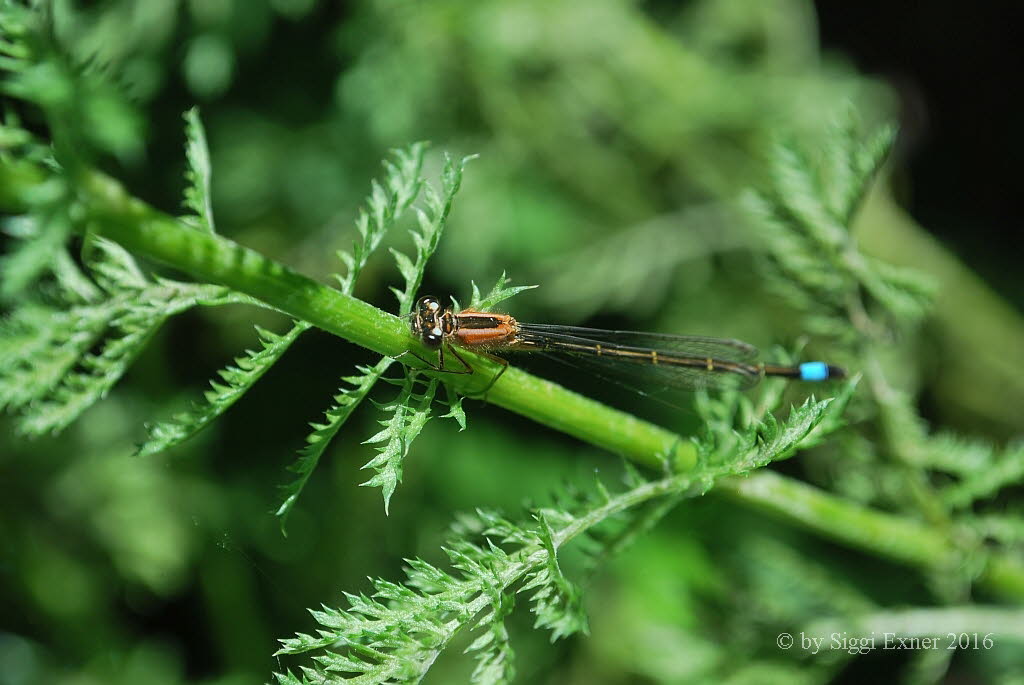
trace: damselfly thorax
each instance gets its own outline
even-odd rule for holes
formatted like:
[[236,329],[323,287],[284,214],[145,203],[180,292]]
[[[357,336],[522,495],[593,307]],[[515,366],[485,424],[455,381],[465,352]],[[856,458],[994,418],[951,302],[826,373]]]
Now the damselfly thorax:
[[517,340],[519,325],[513,317],[503,314],[484,312],[469,309],[456,313],[450,308],[443,308],[437,298],[426,296],[418,300],[412,323],[412,332],[429,347],[438,348],[446,341],[468,347],[482,348],[492,346],[514,346]]

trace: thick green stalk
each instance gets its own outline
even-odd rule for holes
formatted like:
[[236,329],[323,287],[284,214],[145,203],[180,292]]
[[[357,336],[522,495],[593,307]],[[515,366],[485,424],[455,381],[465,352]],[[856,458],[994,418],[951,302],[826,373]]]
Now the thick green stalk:
[[[410,349],[426,357],[429,352],[412,339],[404,321],[315,281],[223,237],[196,231],[126,195],[119,185],[104,176],[94,175],[82,192],[90,229],[125,246],[130,250],[205,280],[219,283],[259,299],[288,314],[382,354],[397,356]],[[867,509],[802,483],[763,470],[748,477],[721,480],[716,488],[747,504],[822,535],[927,571],[947,571],[956,560],[956,548],[941,532],[917,522]],[[510,367],[487,393],[487,400],[644,465],[661,466],[666,455],[672,455],[676,470],[687,471],[697,462],[692,445],[680,436]],[[25,211],[24,202],[46,178],[41,171],[4,161],[0,166],[0,210]],[[995,593],[1024,600],[1024,564],[1006,555],[990,557],[978,580]],[[474,366],[485,373],[470,375],[445,374],[445,380],[463,392],[477,391],[500,368],[495,361],[467,353]]]
[[[715,491],[729,495],[748,506],[752,506],[807,529],[841,542],[899,562],[935,572],[955,573],[963,563],[960,550],[952,545],[947,536],[932,527],[894,515],[878,512],[831,495],[805,483],[763,469],[744,477],[733,477],[717,481]],[[1024,562],[1007,555],[994,555],[988,560],[977,580],[991,591],[1002,596],[1024,601]]]

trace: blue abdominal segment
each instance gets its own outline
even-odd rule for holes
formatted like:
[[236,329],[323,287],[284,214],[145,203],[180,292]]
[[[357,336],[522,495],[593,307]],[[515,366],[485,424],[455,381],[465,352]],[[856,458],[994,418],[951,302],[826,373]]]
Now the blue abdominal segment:
[[828,364],[819,361],[803,363],[799,365],[800,376],[801,380],[808,381],[820,381],[827,380],[830,375],[830,369]]

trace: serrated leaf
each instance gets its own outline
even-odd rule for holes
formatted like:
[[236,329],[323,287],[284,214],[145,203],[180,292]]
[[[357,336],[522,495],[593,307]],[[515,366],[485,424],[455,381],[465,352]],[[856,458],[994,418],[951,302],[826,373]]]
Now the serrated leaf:
[[140,268],[130,253],[118,244],[105,238],[87,236],[83,251],[83,260],[100,286],[110,294],[124,290],[138,290],[150,286],[150,280]]
[[854,175],[850,186],[856,192],[849,192],[846,201],[846,206],[842,208],[845,212],[844,216],[847,222],[852,221],[854,213],[857,209],[863,196],[867,193],[875,177],[891,153],[897,137],[898,130],[896,126],[891,124],[885,124],[880,127],[864,143],[852,145],[853,150],[851,154],[853,171]]
[[39,435],[62,430],[108,392],[122,376],[147,343],[167,318],[197,305],[216,305],[249,300],[237,297],[221,286],[182,284],[164,281],[138,290],[132,299],[121,303],[122,309],[113,311],[104,344],[98,354],[83,354],[76,361],[81,370],[63,376],[58,384],[28,407],[19,421],[19,428],[24,434]]
[[405,316],[410,313],[428,262],[436,250],[447,222],[453,201],[460,188],[464,166],[471,157],[464,158],[457,164],[446,154],[441,195],[429,185],[423,185],[423,196],[426,209],[416,208],[417,222],[418,226],[410,231],[413,239],[416,252],[415,262],[402,253],[392,250],[399,267],[400,272],[405,280],[405,288],[400,291],[392,289],[399,301],[399,316]]
[[361,240],[354,244],[351,252],[338,250],[338,255],[345,267],[345,274],[336,276],[345,294],[352,294],[356,280],[372,254],[380,244],[386,234],[402,217],[418,197],[423,184],[421,174],[425,145],[421,143],[415,143],[407,148],[392,150],[392,154],[398,163],[384,161],[385,175],[383,183],[376,180],[372,181],[370,194],[356,219],[356,227]]
[[390,251],[396,262],[399,272],[407,282],[415,279],[417,275],[417,268],[409,257],[402,252],[392,248]]
[[763,426],[762,440],[758,448],[756,457],[741,466],[744,470],[757,467],[788,456],[791,452],[802,447],[804,440],[823,419],[829,406],[833,401],[831,397],[817,402],[810,398],[800,406],[792,409],[786,421],[781,425],[769,414]]
[[31,402],[44,399],[105,332],[110,322],[117,314],[118,308],[110,303],[77,307],[70,311],[61,311],[45,306],[26,302],[0,323],[0,408],[18,409],[27,405]]
[[198,223],[199,230],[209,233],[216,233],[212,209],[211,190],[212,169],[206,137],[197,106],[184,112],[186,140],[186,154],[187,168],[185,174],[187,184],[184,195],[184,205],[193,212]]
[[861,380],[861,376],[858,374],[851,378],[842,385],[838,394],[834,396],[821,420],[801,442],[801,449],[807,449],[824,443],[827,437],[846,425],[845,411]]
[[137,448],[137,456],[148,456],[159,453],[184,442],[203,429],[232,406],[282,357],[299,335],[310,328],[311,324],[296,321],[286,334],[279,336],[257,327],[257,331],[261,344],[260,351],[247,351],[245,356],[235,360],[237,367],[230,366],[217,372],[226,384],[211,382],[213,390],[205,393],[205,403],[196,403],[187,411],[178,414],[169,419],[147,427],[149,438]]
[[75,263],[66,248],[59,250],[52,266],[53,272],[61,289],[64,301],[73,304],[87,304],[97,302],[102,299],[102,292],[82,271]]
[[894,316],[902,320],[915,321],[926,315],[931,307],[938,285],[935,279],[915,270],[891,265],[877,260],[865,259],[865,264],[868,268],[860,270],[858,274],[865,289]]
[[989,446],[989,464],[983,469],[964,472],[959,481],[942,491],[942,499],[952,508],[961,509],[969,507],[979,500],[990,498],[1004,488],[1024,482],[1024,442],[1018,442],[1008,445],[1004,450],[996,450],[994,446]]
[[[772,461],[785,458],[795,450],[818,444],[826,433],[837,429],[843,424],[839,416],[827,414],[827,409],[833,402],[832,398],[816,401],[810,398],[800,406],[792,408],[786,421],[780,423],[770,412],[780,396],[768,388],[763,396],[776,398],[755,411],[749,397],[739,393],[720,393],[715,397],[699,392],[696,408],[706,428],[695,444],[704,467],[725,468],[732,473],[741,473],[763,466]],[[843,399],[838,412],[850,397],[840,394]],[[821,432],[812,433],[820,425]],[[823,425],[826,415],[831,418]],[[852,385],[845,392],[852,393]],[[764,415],[758,422],[755,417]]]
[[447,395],[447,403],[449,407],[449,412],[440,418],[451,418],[457,422],[460,432],[466,429],[467,421],[465,411],[462,405],[464,397],[455,392],[451,387],[446,385],[445,387]]
[[509,280],[503,272],[487,295],[482,297],[475,283],[472,283],[472,295],[470,304],[470,308],[486,311],[491,309],[500,303],[514,296],[523,291],[539,287],[536,285],[508,287]]
[[17,245],[12,252],[0,258],[0,299],[11,300],[31,286],[43,273],[52,268],[55,255],[61,253],[71,231],[71,224],[67,214],[67,207],[62,203],[57,203],[45,212],[45,219],[40,226],[37,234]]
[[[511,646],[505,631],[504,619],[514,607],[513,593],[530,593],[537,623],[551,629],[554,639],[586,628],[578,586],[565,577],[557,562],[559,549],[573,539],[581,539],[596,526],[613,520],[648,501],[655,505],[636,519],[635,527],[651,525],[680,498],[699,495],[717,478],[728,476],[801,443],[829,403],[813,401],[793,410],[787,421],[762,427],[761,434],[770,435],[773,441],[756,444],[756,431],[751,439],[752,449],[765,453],[744,462],[706,467],[699,473],[670,475],[658,481],[647,481],[637,474],[634,487],[616,495],[600,490],[596,499],[581,502],[575,510],[545,508],[527,522],[513,522],[495,512],[482,510],[459,517],[443,550],[455,571],[450,573],[420,560],[406,560],[406,584],[374,580],[374,598],[346,593],[349,610],[329,609],[312,613],[321,627],[316,637],[304,634],[281,641],[280,654],[316,653],[309,678],[333,678],[330,668],[338,667],[361,683],[390,683],[398,672],[419,681],[458,634],[466,630],[480,631],[466,650],[479,655],[473,682],[504,682],[511,677]],[[627,526],[623,535],[610,537],[606,545],[611,549],[635,532]]]
[[815,242],[827,249],[836,252],[845,241],[847,236],[847,229],[828,209],[823,200],[823,192],[814,175],[811,165],[796,146],[788,144],[778,143],[773,152],[773,179],[778,197],[788,212],[795,217],[802,227]]
[[[430,381],[422,396],[414,396],[415,375],[407,375],[403,382],[403,389],[398,398],[383,408],[392,415],[388,420],[381,422],[384,428],[366,441],[371,444],[382,443],[377,455],[362,467],[375,469],[376,474],[361,485],[381,487],[385,503],[385,513],[389,511],[390,499],[402,477],[402,462],[407,454],[411,442],[419,433],[430,416],[429,408],[437,387],[436,379]],[[415,260],[395,249],[390,250],[406,285],[403,289],[389,288],[399,301],[399,314],[405,316],[410,312],[428,261],[435,251],[446,223],[453,199],[460,186],[465,159],[457,165],[446,155],[443,189],[443,194],[439,194],[427,185],[423,194],[426,209],[416,208],[418,227],[411,232],[416,250]],[[465,426],[465,416],[460,399],[450,400],[448,415]],[[397,182],[388,187],[396,190],[410,185]]]
[[497,588],[489,588],[492,599],[491,611],[484,615],[475,627],[482,628],[486,631],[465,649],[465,653],[476,652],[475,656],[477,663],[471,675],[471,683],[482,685],[500,685],[511,683],[515,677],[514,653],[511,646],[510,637],[503,619],[514,610],[515,603],[513,594],[497,591]]
[[865,299],[876,301],[897,323],[915,323],[930,310],[935,288],[926,276],[911,270],[894,267],[859,253],[848,232],[856,210],[892,147],[896,129],[887,125],[864,137],[854,113],[847,111],[827,133],[827,137],[815,152],[820,159],[815,164],[806,148],[794,142],[776,144],[771,161],[772,193],[767,195],[748,194],[744,203],[757,225],[753,232],[771,255],[771,266],[765,269],[765,285],[794,308],[806,314],[805,330],[851,341],[880,325],[862,320],[856,331],[849,326],[849,319],[874,310]]
[[29,304],[18,307],[0,332],[0,356],[8,361],[0,375],[0,405],[24,409],[17,426],[21,432],[37,435],[61,430],[102,397],[114,386],[166,318],[197,305],[217,305],[232,302],[252,302],[251,298],[232,292],[221,286],[183,283],[147,277],[124,249],[109,240],[87,237],[83,248],[84,261],[97,285],[87,284],[73,263],[57,268],[74,305],[63,310]]
[[532,610],[536,617],[534,626],[546,628],[552,631],[551,642],[579,632],[587,633],[588,629],[586,615],[582,606],[582,594],[578,586],[568,580],[563,574],[560,567],[552,529],[544,513],[540,513],[537,518],[540,523],[539,531],[541,543],[547,552],[544,565],[528,577],[521,591],[536,589],[531,597]]
[[[394,162],[384,160],[384,181],[372,180],[369,195],[355,222],[360,241],[354,243],[351,251],[338,250],[337,254],[345,269],[344,275],[336,275],[342,291],[350,295],[353,291],[358,277],[387,232],[403,215],[418,197],[423,184],[421,174],[425,145],[417,142],[407,148],[392,151]],[[351,413],[360,404],[394,360],[386,357],[371,369],[360,369],[361,376],[343,378],[354,387],[339,390],[334,399],[338,403],[325,412],[325,423],[313,424],[314,432],[307,437],[307,445],[299,453],[299,459],[289,468],[299,476],[284,487],[284,497],[277,511],[284,532],[288,515],[328,445]],[[392,250],[398,263],[400,271],[407,280],[413,277],[416,268],[405,255]],[[400,470],[388,469],[388,476],[397,475],[395,483],[382,483],[386,494],[386,503],[400,476]],[[391,288],[401,304],[406,296],[404,292]],[[389,478],[381,475],[383,482]]]
[[360,485],[382,488],[386,515],[389,511],[390,499],[402,477],[403,462],[413,441],[420,433],[430,417],[430,409],[438,383],[437,379],[430,379],[421,395],[415,393],[415,376],[408,376],[404,386],[398,397],[384,409],[391,413],[391,418],[382,422],[384,429],[364,442],[369,443],[385,443],[377,449],[378,454],[361,468],[373,468],[377,474]]

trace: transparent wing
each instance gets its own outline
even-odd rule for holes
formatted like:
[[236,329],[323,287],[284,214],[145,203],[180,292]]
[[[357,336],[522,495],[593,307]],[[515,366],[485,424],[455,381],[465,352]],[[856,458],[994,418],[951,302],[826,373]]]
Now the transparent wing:
[[[520,325],[520,336],[525,344],[519,349],[536,351],[554,359],[561,357],[572,365],[587,369],[600,378],[608,378],[641,394],[650,394],[668,388],[690,391],[705,389],[745,389],[754,385],[761,379],[757,368],[743,362],[757,352],[753,347],[737,341],[612,331],[574,327],[539,327]],[[659,347],[623,344],[611,341],[626,339],[637,342],[656,340],[663,343]],[[733,363],[731,369],[718,366],[708,369],[702,361],[709,357],[717,361]],[[671,361],[684,357],[701,364],[692,366],[680,365]],[[554,332],[555,328],[561,331],[601,334],[600,338]],[[650,350],[656,351],[661,361],[656,364],[651,362]],[[599,343],[605,353],[598,355],[593,350]],[[625,355],[613,354],[621,350]]]
[[606,345],[619,345],[627,347],[653,349],[661,353],[702,358],[709,357],[726,361],[744,362],[752,360],[758,356],[758,349],[752,345],[738,340],[720,338],[627,331],[619,331],[570,326],[519,323],[520,330],[527,334],[531,332],[541,335],[555,335],[572,337]]

